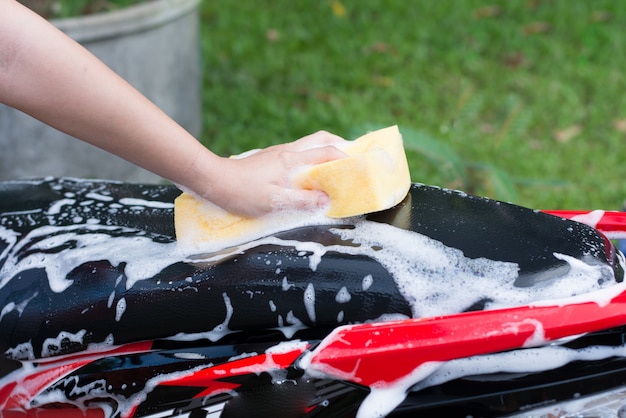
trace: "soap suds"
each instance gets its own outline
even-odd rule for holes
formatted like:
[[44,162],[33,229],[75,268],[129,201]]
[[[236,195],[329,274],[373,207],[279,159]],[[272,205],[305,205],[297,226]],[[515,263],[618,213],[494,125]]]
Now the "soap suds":
[[316,320],[315,305],[315,291],[313,283],[309,283],[306,288],[304,294],[304,303],[309,319],[314,324]]
[[126,263],[127,286],[128,290],[138,281],[152,277],[168,266],[184,258],[178,251],[175,243],[157,243],[147,236],[136,235],[128,237],[127,234],[136,234],[135,230],[123,227],[87,224],[65,226],[43,226],[32,231],[15,245],[15,235],[0,229],[0,238],[13,243],[2,254],[7,259],[0,269],[0,289],[8,283],[15,274],[28,269],[38,268],[45,269],[51,290],[60,293],[67,289],[73,282],[66,277],[72,270],[81,264],[106,257],[111,264],[116,265]]
[[[269,237],[232,249],[231,253],[240,253],[249,248],[270,244],[294,248],[309,259],[310,268],[314,272],[325,253],[330,251],[356,255],[366,255],[376,260],[390,272],[400,290],[413,307],[413,317],[421,317],[443,315],[458,312],[470,306],[481,298],[488,299],[487,308],[492,309],[527,304],[545,299],[554,300],[585,294],[612,286],[611,282],[603,279],[612,273],[607,265],[591,265],[565,255],[555,254],[555,258],[566,261],[569,265],[567,274],[544,283],[540,286],[516,287],[514,283],[518,276],[519,266],[515,263],[492,260],[484,258],[471,259],[464,256],[462,252],[423,235],[384,224],[362,220],[355,223],[354,229],[338,228],[332,230],[345,241],[355,244],[350,246],[340,245],[325,246],[318,243],[283,240],[276,237]],[[367,275],[363,280],[363,288],[370,288],[373,279]],[[291,286],[284,277],[283,288],[287,289]]]
[[362,284],[362,289],[363,291],[367,291],[371,286],[373,283],[373,278],[371,274],[367,274],[363,279]]
[[191,333],[179,333],[168,338],[169,339],[175,341],[191,341],[205,339],[215,342],[219,340],[226,335],[232,332],[228,327],[234,311],[231,300],[226,293],[222,293],[226,310],[226,313],[224,321],[213,328],[213,330],[207,332]]
[[359,407],[356,418],[376,418],[383,417],[390,413],[393,409],[403,401],[407,392],[415,381],[420,381],[432,373],[440,367],[442,363],[436,362],[427,362],[392,385],[387,385],[375,386],[371,388],[370,392]]
[[82,330],[76,333],[72,333],[63,331],[55,338],[48,338],[44,340],[41,352],[42,353],[42,357],[46,358],[56,356],[58,352],[62,352],[62,348],[64,341],[70,342],[83,345],[83,341],[86,334],[86,330]]
[[[475,376],[474,380],[488,379],[490,374],[495,378],[497,373],[534,373],[557,368],[577,360],[592,361],[605,359],[613,356],[626,357],[626,346],[591,346],[579,349],[571,349],[555,343],[551,345],[535,348],[529,348],[452,360],[443,364],[426,377],[422,379],[411,388],[412,391],[418,391],[428,387],[439,385],[455,379],[467,376]],[[503,375],[502,380],[507,378]]]
[[95,192],[90,192],[85,195],[86,199],[87,198],[105,202],[113,201],[114,199],[112,196],[99,193]]
[[76,203],[76,199],[62,199],[56,201],[52,204],[50,206],[46,212],[47,215],[55,215],[59,214],[65,205],[72,205]]
[[595,210],[588,213],[574,216],[571,219],[571,220],[583,223],[592,227],[595,228],[606,212],[603,210]]
[[345,286],[343,286],[336,295],[335,300],[338,303],[347,303],[351,300],[351,296],[349,292]]
[[120,298],[116,306],[116,310],[115,321],[118,322],[120,321],[122,316],[126,309],[126,302],[125,298]]

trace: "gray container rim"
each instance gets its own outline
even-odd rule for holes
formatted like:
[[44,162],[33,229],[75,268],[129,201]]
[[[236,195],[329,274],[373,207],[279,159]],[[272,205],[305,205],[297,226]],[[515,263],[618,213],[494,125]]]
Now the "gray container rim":
[[50,22],[73,39],[81,43],[85,43],[146,31],[183,16],[191,12],[197,8],[202,0],[153,0],[117,10],[90,15],[60,19],[51,19]]

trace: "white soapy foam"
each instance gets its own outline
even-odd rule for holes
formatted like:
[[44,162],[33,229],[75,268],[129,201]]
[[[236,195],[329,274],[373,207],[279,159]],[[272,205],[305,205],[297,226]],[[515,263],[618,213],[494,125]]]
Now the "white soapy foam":
[[248,365],[240,367],[233,367],[229,369],[230,374],[236,374],[255,373],[253,374],[267,373],[271,376],[273,384],[280,384],[286,382],[287,370],[283,369],[280,364],[274,360],[274,355],[286,354],[292,352],[296,352],[301,353],[305,351],[308,346],[308,341],[293,340],[291,341],[281,342],[276,345],[269,348],[265,351],[265,357],[263,362]]
[[202,360],[207,359],[207,357],[199,353],[183,352],[173,353],[173,357],[188,360]]
[[120,321],[122,316],[126,309],[126,302],[125,298],[120,298],[116,306],[116,310],[115,321],[118,322]]
[[69,205],[73,205],[77,202],[76,201],[75,199],[61,199],[52,203],[46,212],[47,215],[56,215],[60,213],[63,207],[64,206]]
[[[179,379],[194,373],[211,365],[203,365],[189,370],[167,373],[163,373],[148,380],[143,389],[135,393],[128,398],[118,393],[111,393],[112,386],[106,386],[106,380],[102,379],[92,382],[80,387],[71,383],[76,378],[70,377],[61,379],[73,388],[71,394],[77,395],[77,399],[67,398],[61,389],[40,394],[35,397],[32,403],[33,406],[43,405],[56,402],[73,405],[78,408],[84,408],[88,405],[91,409],[97,406],[102,409],[104,417],[110,418],[116,416],[120,416],[124,417],[131,412],[139,405],[146,400],[149,393],[162,382]],[[23,378],[27,374],[21,374],[13,377],[14,380],[24,384]],[[98,402],[103,398],[110,398],[114,399],[117,405],[107,402]],[[121,387],[128,387],[128,384],[135,386],[136,382],[126,384]],[[25,392],[25,398],[28,399],[28,392]],[[2,382],[0,379],[0,388]]]
[[244,352],[237,355],[233,356],[232,356],[228,358],[228,362],[230,362],[247,358],[253,357],[259,355],[259,353],[257,352]]
[[230,299],[226,293],[222,294],[224,300],[226,311],[225,319],[222,323],[215,326],[213,330],[207,332],[193,333],[179,333],[167,339],[178,341],[191,341],[203,339],[208,339],[213,342],[217,341],[226,335],[232,332],[229,328],[229,323],[232,317],[234,310]]
[[31,360],[35,359],[34,351],[31,340],[20,344],[12,348],[7,349],[4,354],[8,358],[13,359],[26,360]]
[[115,290],[113,290],[110,294],[107,303],[107,307],[110,308],[111,308],[115,297]]
[[[481,297],[492,299],[487,306],[492,308],[521,305],[545,299],[551,300],[570,297],[577,294],[583,295],[613,285],[609,282],[602,284],[597,283],[607,271],[607,266],[589,265],[567,256],[555,254],[555,258],[562,259],[570,264],[569,273],[558,279],[542,285],[523,288],[512,285],[518,276],[518,265],[514,263],[489,260],[484,258],[469,259],[459,250],[445,246],[441,243],[423,235],[374,222],[362,221],[355,223],[355,229],[339,228],[332,230],[344,239],[361,245],[356,247],[339,245],[325,246],[321,244],[279,239],[275,237],[263,238],[232,251],[242,253],[245,249],[266,244],[294,247],[304,255],[308,254],[310,267],[314,272],[326,251],[334,251],[349,254],[368,255],[379,262],[390,271],[400,290],[413,305],[414,316],[432,316],[457,312],[469,306]],[[373,278],[366,276],[363,281],[363,287],[370,287]],[[285,276],[282,287],[287,290],[291,285]]]
[[109,202],[115,200],[112,196],[95,192],[90,192],[85,195],[85,197],[92,199],[105,202]]
[[303,295],[305,308],[309,318],[311,322],[315,323],[316,318],[315,305],[315,291],[313,283],[308,283]]
[[572,220],[583,223],[592,227],[595,228],[606,212],[603,210],[594,210],[587,213],[574,216],[570,219]]
[[[604,210],[596,210],[585,213],[571,217],[570,219],[587,225],[596,228],[606,213]],[[626,231],[602,231],[607,238],[615,240],[621,240],[626,239]]]
[[452,360],[443,364],[431,374],[418,382],[410,390],[417,391],[433,386],[439,385],[455,379],[468,376],[476,381],[501,378],[507,380],[507,376],[496,376],[500,373],[529,374],[554,369],[560,367],[577,360],[590,361],[602,360],[613,356],[626,357],[626,346],[591,346],[580,349],[573,349],[561,346],[556,342],[550,345],[536,348],[529,348]]
[[75,333],[65,331],[61,331],[55,338],[47,338],[44,340],[41,352],[42,357],[46,358],[55,356],[62,351],[62,344],[64,340],[67,340],[74,343],[80,344],[84,344],[84,338],[86,334],[86,330],[83,329]]
[[338,303],[348,303],[351,299],[351,295],[345,286],[343,286],[338,292],[336,295],[335,300]]
[[603,278],[612,273],[607,265],[589,265],[571,257],[560,255],[554,257],[570,263],[569,272],[562,277],[545,282],[541,286],[517,287],[512,285],[518,276],[519,266],[515,263],[490,260],[484,258],[472,259],[465,257],[461,251],[444,245],[440,242],[414,232],[398,229],[386,224],[370,222],[360,222],[352,229],[334,229],[343,238],[361,246],[355,247],[331,248],[336,251],[365,254],[380,262],[392,275],[400,291],[413,306],[413,316],[420,317],[450,314],[469,307],[481,297],[492,300],[486,304],[489,309],[527,304],[544,299],[559,299],[587,293],[615,285],[609,281],[598,283]]
[[344,311],[342,310],[343,311],[339,311],[339,313],[337,315],[337,321],[338,323],[342,323],[344,319]]
[[0,261],[5,259],[9,253],[11,248],[15,245],[20,234],[12,230],[6,228],[0,225],[0,238],[8,245],[0,254]]
[[[0,215],[5,216],[16,216],[29,215],[29,216],[40,213],[44,213],[42,209],[34,209],[30,210],[12,211],[6,212],[2,212]],[[29,218],[30,221],[32,221],[32,218]]]
[[288,291],[290,288],[295,287],[295,284],[291,283],[288,282],[288,278],[285,276],[282,281],[282,290],[284,291]]
[[303,324],[303,322],[295,316],[291,309],[287,314],[285,319],[283,319],[282,315],[278,315],[277,321],[278,325],[277,329],[282,332],[287,339],[291,339],[296,332],[303,329],[307,329],[307,326]]
[[136,207],[145,207],[163,209],[174,209],[174,204],[169,202],[153,201],[135,198],[121,198],[118,202],[123,205],[131,206]]
[[365,276],[362,281],[362,289],[363,291],[367,291],[371,286],[373,283],[373,276],[370,274],[369,274]]
[[370,392],[363,401],[357,412],[356,418],[379,418],[388,415],[398,405],[405,399],[406,393],[415,382],[423,379],[441,367],[442,363],[438,362],[426,362],[409,374],[390,385],[380,384],[382,385],[372,385]]
[[601,286],[598,290],[592,290],[586,293],[579,293],[574,290],[571,292],[574,296],[563,298],[555,298],[553,299],[547,298],[531,302],[528,305],[532,307],[553,306],[563,306],[567,304],[581,303],[588,302],[592,302],[596,304],[600,307],[605,307],[617,296],[626,291],[626,281],[610,285]]
[[[0,288],[6,285],[13,276],[21,271],[37,268],[45,269],[51,290],[59,293],[67,289],[73,282],[66,277],[72,270],[82,264],[90,261],[106,259],[114,266],[126,262],[127,289],[129,289],[138,281],[151,278],[168,266],[183,259],[175,243],[157,243],[145,236],[112,236],[111,233],[124,232],[131,233],[135,230],[114,226],[81,224],[66,226],[43,226],[32,231],[16,244],[12,245],[5,251],[7,260],[0,269]],[[12,235],[0,229],[0,237],[8,241]],[[32,253],[23,258],[20,253],[26,248]],[[63,248],[69,244],[72,248]]]
[[[306,371],[307,375],[314,378],[325,379],[327,378],[343,380],[358,383],[360,382],[360,378],[358,378],[357,374],[361,361],[359,358],[355,363],[354,369],[349,371],[341,370],[333,367],[327,364],[321,364],[317,363],[315,367],[311,367],[311,362],[314,352],[309,351],[305,353],[298,361],[298,367]],[[324,344],[325,340],[320,343]],[[315,351],[319,350],[318,346]]]
[[39,295],[39,291],[35,291],[32,296],[26,299],[18,304],[11,302],[4,306],[0,312],[0,322],[4,316],[10,312],[14,311],[14,310],[18,312],[18,315],[22,316],[21,315],[26,307],[30,301]]
[[532,335],[523,343],[523,347],[534,347],[542,345],[546,343],[545,330],[542,322],[531,318],[525,318],[517,324],[504,324],[503,323],[504,327],[508,326],[512,326],[516,329],[519,329],[520,326],[529,324],[534,326],[534,331]]

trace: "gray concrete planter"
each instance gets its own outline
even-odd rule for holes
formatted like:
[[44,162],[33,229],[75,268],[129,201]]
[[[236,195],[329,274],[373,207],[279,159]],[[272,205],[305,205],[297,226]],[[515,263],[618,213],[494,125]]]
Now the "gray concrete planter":
[[[199,37],[199,0],[155,0],[113,12],[68,19],[52,20],[53,24],[86,47],[195,136],[199,136],[201,129],[201,71]],[[0,105],[0,180],[44,176],[64,176],[111,179],[133,182],[158,182],[160,178],[123,160],[57,131],[14,109]]]

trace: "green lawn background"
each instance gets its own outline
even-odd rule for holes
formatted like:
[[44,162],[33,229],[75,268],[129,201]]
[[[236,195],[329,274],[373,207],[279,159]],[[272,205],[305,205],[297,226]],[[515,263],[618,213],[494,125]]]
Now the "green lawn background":
[[626,104],[624,71],[626,67],[626,2],[602,0],[520,0],[498,1],[443,0],[334,1],[320,0],[203,0],[201,10],[204,98],[203,143],[223,156],[288,141],[323,128],[352,140],[369,130],[397,123],[405,139],[413,181],[448,187],[536,208],[620,209],[626,196]]

